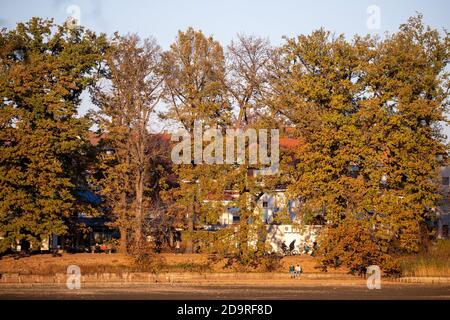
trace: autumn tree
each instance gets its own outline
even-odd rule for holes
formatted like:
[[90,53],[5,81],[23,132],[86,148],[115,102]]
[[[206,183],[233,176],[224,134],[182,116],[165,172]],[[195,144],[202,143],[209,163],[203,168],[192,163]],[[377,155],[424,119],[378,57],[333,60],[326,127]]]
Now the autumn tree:
[[264,97],[268,81],[267,70],[272,58],[274,52],[268,40],[260,38],[254,36],[238,35],[238,39],[230,44],[227,49],[227,76],[226,78],[227,88],[237,113],[236,128],[245,128],[250,122],[256,122],[260,119],[265,108]]
[[440,164],[439,158],[447,152],[440,129],[439,124],[446,121],[444,114],[448,103],[448,76],[445,70],[448,59],[448,34],[440,35],[438,31],[425,27],[419,15],[400,27],[400,31],[381,40],[358,36],[350,41],[322,30],[316,31],[310,35],[289,39],[281,49],[282,58],[271,79],[274,94],[270,103],[275,113],[283,115],[295,127],[297,134],[304,142],[297,150],[298,165],[291,172],[293,179],[290,191],[303,199],[303,210],[318,215],[324,215],[328,223],[323,233],[321,242],[324,266],[346,265],[353,271],[362,273],[369,264],[378,264],[388,271],[395,271],[397,267],[392,259],[396,253],[417,251],[421,242],[421,226],[428,216],[438,196],[434,177]]
[[136,35],[120,36],[116,34],[105,57],[105,68],[103,77],[92,92],[93,100],[98,108],[93,114],[103,135],[104,148],[100,155],[102,177],[99,182],[102,187],[102,193],[116,218],[115,223],[121,231],[121,251],[127,252],[128,241],[131,236],[135,244],[139,244],[143,236],[142,227],[146,210],[149,206],[149,198],[145,192],[150,183],[154,168],[152,160],[155,156],[157,149],[151,138],[151,118],[161,97],[162,87],[162,77],[159,71],[160,55],[160,48],[154,39],[141,39]]
[[[226,60],[227,72],[226,85],[234,113],[233,126],[239,136],[244,136],[247,130],[253,130],[258,137],[259,129],[274,128],[274,122],[266,120],[270,115],[265,101],[268,82],[267,72],[274,52],[268,40],[252,36],[238,35],[237,40],[231,42],[227,49]],[[244,163],[235,162],[226,175],[225,183],[228,189],[238,194],[232,205],[239,209],[240,220],[237,229],[226,229],[219,232],[219,240],[228,244],[223,250],[224,256],[228,258],[230,264],[236,262],[242,267],[256,267],[260,266],[267,250],[266,235],[267,231],[265,223],[257,204],[259,198],[266,192],[272,192],[280,178],[276,174],[272,177],[265,176],[257,173],[267,168],[265,164],[257,163],[250,163],[249,152],[246,151]],[[245,137],[245,150],[257,148],[250,137]],[[270,146],[270,137],[267,142]],[[236,140],[233,145],[236,149]],[[216,247],[221,247],[218,242]],[[260,144],[263,141],[256,141]]]
[[83,28],[64,25],[56,25],[50,20],[34,18],[26,23],[19,23],[15,29],[9,30],[3,29],[0,33],[0,233],[2,237],[0,251],[4,251],[13,244],[30,243],[34,249],[38,248],[41,242],[51,234],[62,235],[67,232],[67,219],[81,209],[76,200],[77,187],[83,171],[78,160],[82,157],[86,146],[89,123],[85,118],[77,117],[77,108],[80,103],[80,94],[93,82],[93,69],[100,61],[106,45],[105,38]]
[[[201,125],[203,129],[226,126],[230,120],[230,109],[225,82],[225,58],[221,45],[211,37],[206,37],[202,32],[189,28],[184,32],[180,31],[175,41],[163,55],[163,67],[165,94],[165,101],[168,109],[163,118],[171,120],[193,137],[195,124]],[[176,200],[176,210],[186,215],[186,220],[189,237],[193,237],[195,224],[209,218],[201,214],[206,194],[219,192],[221,174],[217,167],[202,164],[192,158],[192,164],[180,164],[175,168],[180,181],[180,187],[172,192]],[[185,239],[187,253],[193,251],[193,243],[192,239]],[[192,151],[195,143],[191,141]]]

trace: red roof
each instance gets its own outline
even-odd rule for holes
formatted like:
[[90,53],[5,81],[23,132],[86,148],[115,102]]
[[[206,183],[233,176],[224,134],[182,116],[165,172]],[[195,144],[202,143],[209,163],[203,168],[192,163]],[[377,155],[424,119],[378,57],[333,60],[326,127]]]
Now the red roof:
[[301,143],[302,142],[298,139],[293,138],[281,137],[279,140],[279,144],[281,148],[290,149],[292,149],[299,146]]
[[[299,139],[286,137],[280,137],[279,142],[280,148],[285,149],[293,149],[297,147],[302,143]],[[88,138],[90,142],[93,146],[97,146],[100,141],[101,140],[105,138],[107,134],[105,133],[99,134],[90,131],[88,134]],[[171,139],[171,134],[166,131],[154,135],[161,137],[161,138],[166,141],[170,141]]]
[[88,136],[88,140],[90,141],[91,145],[96,146],[99,144],[100,140],[101,140],[106,137],[106,133],[100,134],[94,133],[96,132],[89,131]]

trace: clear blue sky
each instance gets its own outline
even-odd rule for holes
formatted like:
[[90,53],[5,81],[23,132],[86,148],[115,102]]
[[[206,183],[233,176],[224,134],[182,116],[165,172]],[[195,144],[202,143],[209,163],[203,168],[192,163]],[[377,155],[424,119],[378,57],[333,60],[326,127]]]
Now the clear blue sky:
[[[225,46],[239,33],[251,34],[269,38],[274,45],[281,44],[283,35],[290,36],[309,33],[318,28],[323,27],[337,33],[343,33],[350,37],[355,34],[378,34],[383,35],[386,31],[395,32],[401,24],[418,11],[424,15],[425,22],[439,29],[445,28],[450,30],[450,1],[444,0],[317,0],[308,1],[292,0],[225,0],[221,1],[209,0],[146,0],[90,0],[0,0],[0,27],[13,28],[18,21],[25,21],[34,16],[53,18],[59,23],[64,21],[71,15],[71,8],[79,9],[81,24],[99,32],[105,32],[110,35],[117,31],[123,34],[134,32],[144,37],[151,36],[155,37],[163,48],[167,49],[174,39],[178,30],[183,30],[191,26],[213,36]],[[380,15],[379,29],[368,29],[367,22],[370,15],[366,12],[371,5],[378,6]],[[89,99],[85,94],[80,111],[82,115],[90,106]],[[450,135],[450,127],[445,131]]]
[[[426,22],[434,27],[450,29],[450,1],[442,0],[387,0],[317,0],[309,1],[281,0],[277,1],[255,0],[229,0],[225,1],[203,0],[166,0],[154,1],[130,0],[126,1],[86,0],[0,0],[0,26],[11,28],[19,21],[27,20],[33,16],[52,17],[58,22],[64,21],[70,14],[66,12],[71,4],[80,8],[81,23],[94,30],[112,34],[115,30],[121,33],[136,32],[142,36],[153,35],[165,49],[174,40],[177,30],[192,26],[214,36],[225,45],[239,32],[267,37],[275,44],[279,44],[283,35],[291,36],[309,32],[322,26],[337,33],[344,33],[348,36],[355,34],[378,33],[382,34],[386,31],[395,31],[406,19],[417,11],[424,14]],[[376,30],[367,28],[366,22],[369,16],[366,11],[370,5],[377,5],[380,9],[380,29]]]

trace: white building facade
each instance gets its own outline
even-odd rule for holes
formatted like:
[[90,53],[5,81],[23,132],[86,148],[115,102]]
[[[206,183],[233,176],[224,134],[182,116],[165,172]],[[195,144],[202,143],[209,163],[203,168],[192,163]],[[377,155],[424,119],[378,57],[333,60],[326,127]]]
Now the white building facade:
[[[293,243],[293,252],[300,253],[304,252],[305,247],[313,248],[322,227],[319,225],[303,225],[299,216],[300,210],[300,204],[298,200],[289,200],[284,189],[280,189],[265,193],[259,197],[255,210],[255,216],[260,216],[266,227],[266,239],[270,252],[279,253],[283,253],[283,248],[289,248],[290,244]],[[223,213],[219,216],[218,223],[223,227],[231,227],[238,224],[240,220],[239,208],[232,207],[232,201],[226,200],[221,201],[225,208]],[[279,219],[282,214],[283,219]]]

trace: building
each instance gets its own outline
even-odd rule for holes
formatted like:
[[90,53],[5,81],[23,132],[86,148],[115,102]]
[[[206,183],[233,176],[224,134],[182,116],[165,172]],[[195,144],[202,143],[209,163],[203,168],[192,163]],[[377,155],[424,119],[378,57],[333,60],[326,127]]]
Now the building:
[[[289,199],[286,193],[286,189],[281,188],[268,192],[264,193],[256,200],[255,216],[259,216],[266,228],[266,241],[269,246],[270,252],[279,253],[283,253],[285,248],[290,246],[293,242],[293,253],[303,253],[305,246],[312,248],[322,227],[321,225],[306,225],[302,223],[300,212],[300,201]],[[224,209],[218,218],[217,225],[210,225],[204,226],[206,230],[214,231],[225,228],[232,228],[238,225],[240,221],[240,209],[234,205],[234,202],[239,196],[236,192],[226,191],[221,200],[203,200],[207,202],[215,201],[220,203]]]
[[[262,194],[256,199],[255,216],[259,216],[266,228],[266,232],[265,236],[270,252],[279,253],[283,253],[286,247],[289,248],[292,243],[294,253],[303,253],[305,246],[312,248],[322,227],[321,225],[305,225],[301,218],[300,201],[297,199],[289,199],[285,187],[281,187],[268,191]],[[218,217],[217,224],[205,225],[204,230],[214,231],[226,228],[234,228],[238,226],[241,220],[240,214],[240,210],[235,204],[240,195],[239,192],[232,190],[227,190],[220,198],[207,196],[203,201],[205,202],[216,202],[223,208],[223,212]],[[280,137],[279,141],[281,150],[289,151],[296,148],[301,142],[297,139],[286,137]],[[246,175],[255,177],[263,174],[261,170],[249,169]]]

